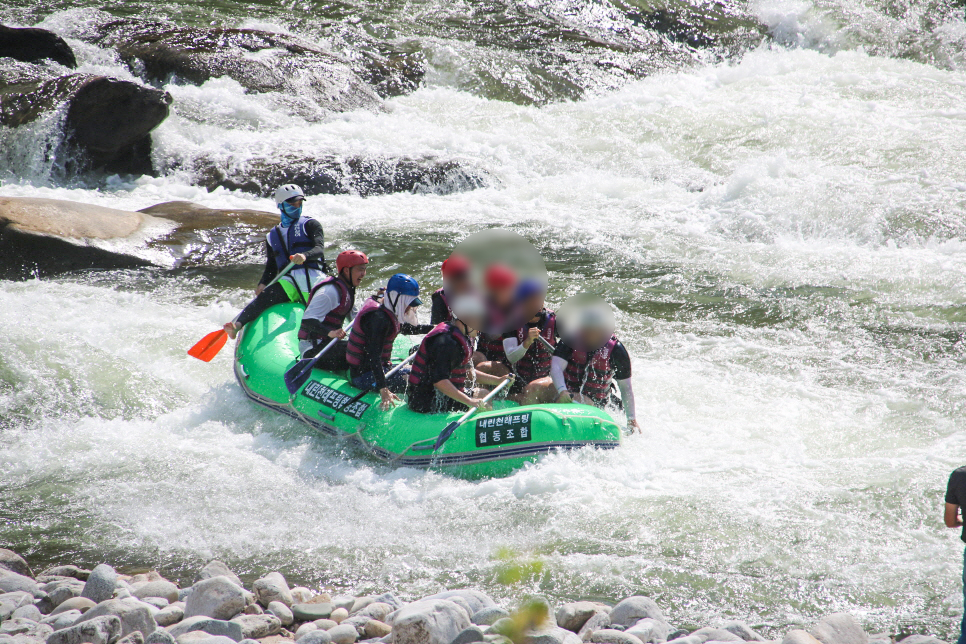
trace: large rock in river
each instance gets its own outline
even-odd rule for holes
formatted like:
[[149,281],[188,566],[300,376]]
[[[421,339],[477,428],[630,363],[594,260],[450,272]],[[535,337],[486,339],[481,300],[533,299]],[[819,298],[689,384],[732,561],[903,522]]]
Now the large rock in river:
[[0,548],[0,567],[23,576],[33,578],[34,576],[26,561],[18,554],[11,550]]
[[45,60],[51,60],[66,67],[73,68],[77,66],[76,59],[69,45],[58,35],[48,30],[36,28],[13,28],[0,25],[0,58],[6,57],[25,62],[39,62]]
[[382,100],[354,71],[347,61],[304,40],[293,36],[252,29],[183,27],[164,22],[122,19],[99,25],[87,39],[102,47],[113,47],[134,71],[153,81],[179,80],[197,84],[223,76],[230,77],[251,92],[280,92],[308,117],[314,109],[321,118],[325,113],[378,108]]
[[167,117],[172,99],[169,93],[132,82],[87,74],[56,76],[43,66],[22,63],[0,67],[0,125],[20,127],[66,105],[66,116],[62,124],[69,158],[76,159],[75,170],[91,168],[120,173],[149,174],[153,172],[150,156],[151,148],[150,132]]
[[269,196],[278,185],[291,182],[300,185],[307,195],[326,194],[357,194],[364,197],[402,192],[438,194],[449,194],[477,189],[491,184],[492,180],[486,171],[468,162],[430,157],[378,157],[372,156],[344,157],[336,155],[311,157],[281,154],[273,158],[255,157],[250,159],[201,157],[189,161],[183,167],[197,184],[212,190],[218,187]]
[[153,218],[143,214],[60,200],[0,197],[0,279],[22,279],[32,275],[43,276],[74,270],[98,268],[130,268],[150,265],[149,261],[104,247],[108,243],[135,237]]

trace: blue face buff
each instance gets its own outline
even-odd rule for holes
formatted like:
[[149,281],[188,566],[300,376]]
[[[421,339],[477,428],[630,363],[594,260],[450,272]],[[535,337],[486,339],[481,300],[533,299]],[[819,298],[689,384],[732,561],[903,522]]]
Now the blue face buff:
[[282,202],[279,206],[281,213],[281,223],[282,227],[290,227],[293,223],[297,222],[301,215],[302,211],[302,205],[294,206],[287,202]]

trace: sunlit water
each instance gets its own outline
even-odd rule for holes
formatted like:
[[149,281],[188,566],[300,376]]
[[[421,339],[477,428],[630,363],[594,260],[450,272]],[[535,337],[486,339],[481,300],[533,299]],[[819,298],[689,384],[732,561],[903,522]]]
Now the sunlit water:
[[[305,208],[323,222],[332,250],[355,246],[374,256],[373,283],[403,269],[435,289],[439,263],[462,236],[488,226],[506,226],[530,238],[547,259],[554,302],[583,289],[598,292],[618,305],[619,333],[632,352],[638,411],[645,431],[615,451],[554,454],[505,479],[467,482],[423,471],[393,469],[247,402],[232,378],[229,350],[207,365],[185,356],[186,347],[225,321],[248,299],[259,268],[98,273],[0,285],[0,539],[41,566],[49,562],[154,567],[186,582],[207,558],[220,557],[249,578],[272,568],[309,585],[361,593],[394,590],[406,599],[457,586],[478,586],[507,604],[531,591],[562,599],[652,595],[681,627],[744,619],[772,632],[835,610],[853,611],[871,631],[931,631],[950,637],[960,609],[960,542],[940,524],[945,477],[966,451],[962,330],[966,324],[966,73],[958,71],[954,45],[963,20],[921,36],[946,53],[937,61],[890,50],[902,31],[867,4],[847,7],[882,51],[860,52],[854,27],[835,26],[833,9],[774,3],[756,10],[782,37],[734,59],[656,75],[577,101],[531,106],[484,98],[430,70],[428,87],[390,102],[388,113],[352,113],[310,125],[222,78],[199,87],[169,86],[178,109],[155,133],[155,154],[162,163],[203,154],[243,157],[281,149],[391,155],[437,154],[476,161],[495,177],[493,187],[455,195],[315,196]],[[177,173],[158,179],[112,179],[95,187],[58,182],[48,160],[29,152],[45,134],[38,128],[0,134],[6,143],[4,195],[62,198],[132,209],[181,198],[205,205],[273,209],[268,199],[192,187]],[[86,71],[125,72],[102,53],[73,41]],[[517,565],[526,573],[520,583],[503,584]]]

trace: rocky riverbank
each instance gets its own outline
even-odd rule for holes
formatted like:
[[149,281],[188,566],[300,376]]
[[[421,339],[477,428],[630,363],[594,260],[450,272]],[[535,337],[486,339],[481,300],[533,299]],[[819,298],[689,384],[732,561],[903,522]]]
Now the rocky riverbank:
[[[10,550],[0,549],[0,644],[289,644],[353,644],[360,642],[403,644],[580,644],[584,641],[599,644],[706,644],[756,642],[788,644],[892,644],[898,640],[888,634],[867,634],[852,614],[838,613],[819,619],[809,630],[795,629],[773,633],[769,640],[746,623],[731,621],[690,630],[675,627],[656,602],[646,596],[631,596],[613,605],[584,600],[555,606],[542,596],[523,597],[516,605],[502,607],[478,589],[462,589],[446,591],[406,602],[391,592],[366,596],[334,595],[323,588],[291,587],[280,572],[268,572],[248,587],[221,561],[211,561],[198,572],[192,585],[183,588],[154,571],[125,576],[106,563],[87,570],[71,564],[52,567],[35,576],[26,560]],[[943,644],[941,640],[927,635],[908,635],[897,641],[903,644]]]

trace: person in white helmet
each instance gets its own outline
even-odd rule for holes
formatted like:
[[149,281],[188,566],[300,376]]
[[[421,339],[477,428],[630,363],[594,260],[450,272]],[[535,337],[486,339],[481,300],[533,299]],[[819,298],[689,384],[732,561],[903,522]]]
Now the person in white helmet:
[[[271,229],[266,236],[266,265],[255,291],[257,297],[241,313],[235,322],[229,322],[223,328],[233,340],[239,330],[273,305],[292,301],[305,303],[314,285],[322,279],[328,271],[324,258],[324,233],[320,222],[301,213],[305,196],[301,188],[293,184],[286,184],[276,189],[274,197],[280,211],[280,223]],[[269,288],[265,288],[290,261],[297,265],[284,277]]]

